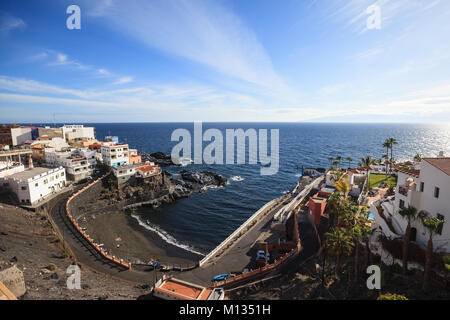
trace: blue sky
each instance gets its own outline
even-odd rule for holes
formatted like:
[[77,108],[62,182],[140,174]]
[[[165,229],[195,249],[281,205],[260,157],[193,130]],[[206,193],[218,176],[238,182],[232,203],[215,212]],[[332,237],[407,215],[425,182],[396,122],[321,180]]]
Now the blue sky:
[[[450,122],[450,1],[444,0],[270,0],[153,0],[19,1],[1,0],[0,5],[0,122],[53,122],[53,114],[58,122],[133,122],[156,121],[283,121],[348,122]],[[70,30],[66,28],[67,8],[72,3],[81,8],[81,30]],[[381,29],[367,29],[367,19],[372,16],[365,11],[374,4],[380,9]]]

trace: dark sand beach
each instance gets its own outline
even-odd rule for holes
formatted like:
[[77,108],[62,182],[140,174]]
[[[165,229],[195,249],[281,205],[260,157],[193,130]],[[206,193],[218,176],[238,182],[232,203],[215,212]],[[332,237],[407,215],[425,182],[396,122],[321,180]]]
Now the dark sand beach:
[[139,225],[138,221],[131,216],[131,214],[120,210],[116,210],[104,213],[97,215],[88,215],[84,223],[88,228],[87,233],[98,243],[102,243],[107,250],[112,254],[127,261],[134,263],[146,263],[151,259],[167,264],[181,264],[183,265],[192,264],[200,260],[202,256],[191,252],[166,242],[157,233],[150,231]]

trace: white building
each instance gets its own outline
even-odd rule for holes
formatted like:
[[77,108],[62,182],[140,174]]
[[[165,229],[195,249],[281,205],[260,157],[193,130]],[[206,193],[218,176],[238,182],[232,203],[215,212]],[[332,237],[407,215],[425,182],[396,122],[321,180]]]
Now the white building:
[[10,190],[15,193],[18,199],[21,204],[34,205],[42,201],[51,194],[56,193],[66,186],[66,180],[65,169],[62,167],[50,169],[49,168],[35,167],[37,168],[30,169],[10,175],[6,177],[0,178],[0,184],[5,188]]
[[[407,225],[407,221],[401,217],[398,213],[403,207],[414,206],[418,211],[425,210],[433,217],[446,220],[442,232],[433,238],[433,246],[438,251],[450,252],[450,158],[439,157],[441,158],[424,158],[420,166],[420,170],[411,169],[398,171],[398,178],[395,196],[379,201],[371,205],[371,212],[378,210],[375,206],[381,206],[384,215],[391,223],[390,231],[386,230],[385,233],[392,233],[392,237],[396,234],[400,236],[403,235]],[[427,231],[423,226],[421,220],[412,222],[411,239],[424,248],[427,246],[429,235]],[[375,218],[379,218],[379,214],[374,214]],[[385,224],[382,220],[380,224]]]
[[123,165],[121,166],[116,166],[112,167],[114,175],[117,179],[118,185],[127,181],[136,174],[135,166],[133,165]]
[[95,140],[95,134],[94,127],[85,127],[82,125],[65,125],[61,128],[63,136],[67,141],[72,140],[77,140],[85,138],[91,140]]
[[136,167],[135,172],[136,170],[136,177],[141,178],[145,178],[157,175],[161,173],[161,170],[159,166],[151,162],[149,162],[145,165],[141,165],[143,166]]
[[94,166],[97,164],[97,159],[96,155],[100,153],[96,151],[98,150],[92,150],[88,148],[79,148],[78,151],[79,155],[87,159],[88,163]]
[[118,144],[114,142],[103,142],[101,146],[101,151],[103,162],[106,165],[110,167],[128,165],[129,163],[129,149],[128,144]]
[[20,163],[12,161],[3,161],[1,162],[0,163],[0,178],[3,178],[12,175],[12,174],[24,171],[25,169],[24,165]]
[[92,175],[94,168],[94,164],[90,163],[87,158],[79,155],[77,150],[75,149],[68,151],[58,151],[54,149],[48,148],[45,152],[46,164],[53,167],[61,166],[65,168],[69,179],[77,182],[83,179]]
[[12,145],[15,146],[23,144],[27,141],[32,139],[32,128],[28,127],[19,127],[15,128],[11,128],[11,135]]
[[59,137],[44,136],[40,136],[35,140],[29,140],[25,142],[30,143],[31,147],[35,145],[40,145],[38,144],[44,145],[50,148],[54,148],[57,150],[59,150],[70,147],[64,139]]

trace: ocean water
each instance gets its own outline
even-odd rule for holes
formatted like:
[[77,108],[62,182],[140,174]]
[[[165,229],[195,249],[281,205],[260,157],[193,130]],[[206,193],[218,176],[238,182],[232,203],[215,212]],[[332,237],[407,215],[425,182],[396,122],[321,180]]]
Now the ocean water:
[[[411,159],[417,153],[427,156],[435,156],[441,151],[450,156],[450,125],[388,124],[341,124],[309,123],[203,123],[203,132],[210,127],[221,130],[225,140],[225,129],[279,129],[280,162],[278,174],[270,176],[260,176],[260,165],[201,165],[191,164],[181,168],[164,168],[175,175],[182,169],[193,170],[210,170],[218,173],[228,179],[228,185],[223,188],[210,188],[206,193],[194,195],[157,209],[142,208],[135,214],[139,221],[147,224],[149,232],[156,232],[170,243],[194,252],[207,253],[224,239],[265,203],[293,189],[300,176],[299,164],[308,167],[325,167],[329,165],[328,158],[339,156],[353,158],[352,166],[356,166],[360,158],[367,155],[379,158],[386,152],[381,143],[388,137],[393,137],[398,141],[398,145],[394,146],[394,157],[398,160]],[[96,127],[96,135],[99,140],[108,135],[119,136],[120,141],[127,143],[132,147],[149,153],[160,151],[170,154],[173,147],[177,142],[171,142],[171,133],[179,127],[191,131],[193,141],[193,123],[132,123],[94,124],[86,124]],[[204,148],[210,142],[204,142]],[[343,165],[348,166],[345,159]]]

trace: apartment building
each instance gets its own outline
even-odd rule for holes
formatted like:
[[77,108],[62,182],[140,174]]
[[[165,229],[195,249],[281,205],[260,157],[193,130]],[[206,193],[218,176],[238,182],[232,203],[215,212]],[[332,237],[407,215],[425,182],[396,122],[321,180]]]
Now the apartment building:
[[65,126],[61,127],[63,137],[68,141],[75,140],[80,140],[84,138],[90,140],[95,140],[95,128],[93,127],[85,127],[82,125],[63,125]]
[[107,141],[102,143],[101,148],[102,159],[104,164],[110,167],[121,166],[130,164],[129,157],[129,148],[128,144],[124,144],[116,143],[111,141]]
[[67,173],[67,179],[77,182],[90,176],[93,174],[94,167],[95,165],[91,162],[85,157],[81,156],[77,149],[62,151],[58,151],[54,149],[46,149],[45,154],[46,164],[53,167],[61,166],[65,168]]

